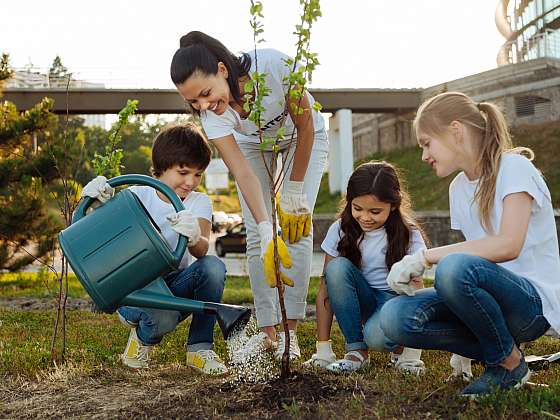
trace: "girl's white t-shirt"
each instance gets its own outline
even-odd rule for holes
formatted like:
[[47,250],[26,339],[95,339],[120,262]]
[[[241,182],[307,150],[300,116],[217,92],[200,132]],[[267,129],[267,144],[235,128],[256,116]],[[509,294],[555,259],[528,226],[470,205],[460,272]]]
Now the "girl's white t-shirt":
[[[387,281],[388,271],[385,260],[387,245],[387,234],[385,228],[383,227],[372,231],[365,232],[362,240],[359,245],[362,256],[362,266],[360,270],[371,287],[377,289],[390,290]],[[339,241],[345,236],[340,227],[342,221],[338,219],[331,225],[321,246],[324,252],[333,257],[338,257],[339,255],[337,248]],[[422,249],[426,249],[425,243],[419,231],[414,228],[411,233],[411,241],[409,247],[408,254],[412,254]]]
[[[290,57],[274,49],[258,49],[257,53],[258,63],[258,71],[265,74],[266,86],[271,90],[263,99],[262,104],[265,110],[262,117],[264,137],[275,138],[285,113],[285,138],[289,139],[294,131],[294,125],[285,106],[286,102],[285,98],[290,84],[284,79],[289,75],[291,68],[284,62]],[[210,111],[202,111],[200,116],[202,125],[208,139],[212,140],[233,134],[237,142],[244,142],[259,143],[258,127],[249,119],[242,119],[238,113],[228,105],[225,112],[220,116]],[[324,122],[320,113],[314,110],[312,112],[315,133],[324,129]],[[250,75],[256,71],[255,51],[253,50],[248,53],[251,59]],[[311,106],[315,102],[313,97],[307,91],[307,97]]]
[[[497,233],[500,229],[503,207],[503,201],[506,196],[513,193],[526,192],[533,198],[531,214],[525,241],[519,256],[515,259],[499,265],[531,281],[541,297],[544,316],[556,331],[560,331],[560,261],[557,232],[550,192],[541,174],[527,158],[519,154],[507,153],[502,156],[496,182],[496,190],[491,219],[493,230]],[[474,198],[479,180],[470,181],[462,171],[452,182],[449,189],[451,229],[461,230],[467,241],[488,237],[481,223],[478,206]]]
[[[147,186],[132,186],[128,188],[135,193],[152,217],[155,223],[159,226],[162,235],[168,244],[171,250],[174,250],[177,244],[179,235],[171,229],[170,223],[166,217],[176,212],[173,205],[162,200],[158,195],[154,188]],[[209,197],[203,193],[193,191],[183,200],[183,204],[186,210],[190,212],[195,218],[202,218],[211,222],[212,218],[212,203]],[[191,262],[191,256],[187,248],[179,266],[180,270],[189,266]]]

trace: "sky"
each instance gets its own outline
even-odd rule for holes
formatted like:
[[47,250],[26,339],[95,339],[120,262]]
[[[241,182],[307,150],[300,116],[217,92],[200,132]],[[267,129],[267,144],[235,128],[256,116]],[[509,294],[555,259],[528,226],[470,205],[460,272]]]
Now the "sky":
[[[78,78],[105,83],[108,87],[173,88],[169,75],[169,65],[181,36],[191,30],[200,30],[219,39],[233,52],[252,50],[252,31],[249,25],[249,0],[166,0],[157,2],[144,0],[48,1],[41,0],[9,1],[1,0],[0,5],[0,52],[10,53],[12,67],[20,68],[30,63],[47,70],[56,55]],[[503,39],[496,29],[493,17],[498,0],[324,0],[320,3],[323,14],[312,29],[311,51],[318,53],[320,64],[313,76],[311,88],[397,88],[426,87],[496,68],[496,56]],[[295,54],[295,37],[292,33],[301,8],[298,0],[263,0],[265,46],[278,49],[290,55]]]

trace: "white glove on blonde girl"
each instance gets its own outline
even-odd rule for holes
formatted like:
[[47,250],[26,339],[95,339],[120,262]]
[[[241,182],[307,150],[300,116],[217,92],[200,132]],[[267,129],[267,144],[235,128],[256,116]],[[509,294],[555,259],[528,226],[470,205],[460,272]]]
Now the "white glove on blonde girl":
[[86,197],[90,197],[98,200],[103,203],[109,200],[114,194],[114,189],[108,183],[106,177],[102,176],[98,176],[85,185],[81,192],[80,197],[82,198]]
[[403,259],[392,266],[387,279],[389,287],[399,294],[406,294],[413,297],[418,288],[410,284],[412,278],[420,277],[424,274],[425,270],[431,267],[424,255],[425,250],[421,250],[412,255],[406,255]]
[[201,232],[199,224],[197,218],[193,217],[191,213],[186,210],[183,210],[179,212],[166,217],[169,221],[172,229],[176,232],[188,238],[188,246],[194,246],[199,241],[201,236]]

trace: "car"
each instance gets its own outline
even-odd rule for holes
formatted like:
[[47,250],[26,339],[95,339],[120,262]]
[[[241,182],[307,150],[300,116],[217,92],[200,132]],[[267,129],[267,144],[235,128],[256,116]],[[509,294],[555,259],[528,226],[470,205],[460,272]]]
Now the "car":
[[216,254],[220,257],[224,257],[228,253],[246,253],[246,229],[244,223],[242,222],[228,228],[225,235],[216,238],[215,247]]

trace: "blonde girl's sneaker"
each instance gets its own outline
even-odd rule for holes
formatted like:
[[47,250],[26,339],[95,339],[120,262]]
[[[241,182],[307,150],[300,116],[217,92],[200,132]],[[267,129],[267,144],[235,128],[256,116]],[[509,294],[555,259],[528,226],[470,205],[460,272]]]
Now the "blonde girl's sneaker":
[[121,360],[126,366],[137,369],[149,367],[150,356],[153,350],[153,346],[145,345],[138,339],[135,328],[131,328],[128,341],[124,352],[121,356]]
[[403,373],[418,375],[425,373],[425,367],[424,362],[420,359],[421,355],[421,350],[404,347],[402,353],[400,354],[391,353],[391,364],[399,371]]
[[491,367],[487,367],[483,373],[479,378],[472,382],[462,391],[461,396],[476,399],[487,395],[498,390],[502,390],[517,389],[523,386],[530,378],[530,371],[522,354],[519,366],[510,371],[500,366]]
[[216,353],[211,348],[206,350],[200,350],[191,352],[187,352],[187,366],[191,367],[202,373],[210,375],[222,375],[228,373],[228,369],[224,363]]
[[[344,359],[340,359],[326,366],[326,369],[332,372],[339,373],[351,373],[365,367],[369,364],[369,357],[365,357],[358,351],[351,351],[346,353]],[[349,359],[348,356],[351,356],[355,359]]]
[[327,365],[328,365],[336,361],[336,356],[332,349],[332,344],[330,340],[326,341],[316,341],[316,353],[313,354],[310,359],[305,362],[302,366],[309,368],[318,368],[325,369]]
[[[297,336],[295,330],[289,330],[290,343],[289,352],[289,356],[290,360],[300,359],[301,355],[301,351],[298,342]],[[285,332],[281,331],[278,335],[278,346],[274,354],[274,356],[277,360],[281,360],[285,349]]]
[[461,356],[457,354],[453,354],[450,359],[450,365],[453,370],[451,375],[448,379],[448,381],[457,378],[459,378],[465,382],[470,382],[473,378],[471,363],[471,359]]

